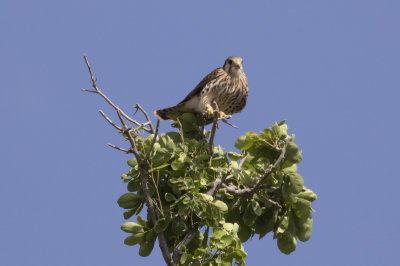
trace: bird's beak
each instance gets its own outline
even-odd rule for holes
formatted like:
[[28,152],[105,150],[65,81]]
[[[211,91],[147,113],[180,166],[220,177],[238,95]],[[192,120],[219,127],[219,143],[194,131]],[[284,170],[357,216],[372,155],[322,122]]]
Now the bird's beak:
[[240,63],[236,62],[232,62],[232,65],[239,68],[241,67]]

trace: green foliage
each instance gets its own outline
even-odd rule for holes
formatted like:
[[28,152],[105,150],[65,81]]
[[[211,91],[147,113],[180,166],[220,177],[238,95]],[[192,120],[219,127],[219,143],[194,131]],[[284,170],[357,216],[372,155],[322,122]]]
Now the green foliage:
[[[139,166],[135,158],[127,160],[131,171],[121,176],[129,192],[121,196],[118,201],[119,206],[127,210],[123,218],[128,219],[137,214],[136,223],[128,222],[122,225],[121,230],[131,234],[124,240],[127,245],[140,245],[139,254],[147,257],[153,249],[157,234],[163,231],[171,253],[184,237],[188,229],[193,227],[194,221],[200,221],[199,230],[193,239],[184,249],[179,261],[183,265],[243,265],[247,254],[241,244],[256,235],[261,239],[269,233],[276,239],[279,250],[287,255],[296,249],[297,240],[306,241],[310,238],[312,229],[311,202],[316,199],[316,195],[304,186],[303,178],[297,171],[297,164],[302,161],[302,153],[294,142],[294,135],[288,136],[288,128],[284,121],[274,124],[258,134],[250,131],[236,140],[235,146],[239,151],[229,152],[216,145],[211,156],[209,152],[208,132],[201,132],[198,117],[191,114],[182,114],[174,125],[180,131],[164,133],[157,137],[145,169],[150,194],[159,220],[153,225],[149,216],[145,219],[138,215],[142,210],[146,202],[141,185]],[[211,188],[215,179],[227,176],[232,175],[225,184],[234,186],[238,189],[251,189],[258,183],[259,190],[241,195],[234,195],[225,188],[220,188],[215,196],[208,195],[207,191]],[[142,160],[150,148],[154,135],[144,136],[133,135]],[[285,158],[273,168],[286,146]]]

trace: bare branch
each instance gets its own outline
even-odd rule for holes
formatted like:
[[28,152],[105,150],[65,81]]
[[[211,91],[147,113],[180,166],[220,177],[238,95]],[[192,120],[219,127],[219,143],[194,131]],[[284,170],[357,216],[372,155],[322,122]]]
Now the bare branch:
[[122,128],[118,126],[114,123],[112,121],[102,110],[99,110],[99,112],[107,121],[107,122],[117,129],[117,130],[121,132],[122,130]]
[[225,119],[221,119],[221,121],[230,126],[234,128],[238,129],[238,127],[230,123]]
[[[106,102],[110,105],[117,111],[121,112],[122,116],[126,118],[129,121],[133,123],[137,126],[139,126],[142,124],[137,121],[133,119],[130,117],[125,113],[108,98],[98,87],[92,71],[91,67],[89,63],[86,55],[84,55],[85,62],[89,71],[92,83],[92,88],[93,86],[94,90],[80,89],[83,91],[88,92],[95,93],[99,94],[102,98],[106,100]],[[152,133],[151,128],[149,129],[145,127],[143,129],[147,132]]]
[[124,152],[128,154],[128,153],[132,153],[133,152],[129,149],[130,150],[122,148],[121,148],[110,143],[107,144],[107,145],[113,148]]
[[122,125],[123,125],[121,132],[122,133],[126,135],[131,145],[131,150],[135,156],[139,165],[143,164],[142,163],[142,161],[140,157],[139,151],[138,151],[136,143],[131,134],[131,128],[128,128],[124,120],[123,120],[121,112],[118,110],[117,109],[117,113]]
[[151,132],[149,133],[154,134],[154,129],[153,124],[152,124],[148,114],[140,105],[141,104],[137,103],[136,104],[135,108],[138,110],[139,110],[143,113],[146,118],[148,122],[147,122],[142,125],[146,125],[149,124],[151,131]]

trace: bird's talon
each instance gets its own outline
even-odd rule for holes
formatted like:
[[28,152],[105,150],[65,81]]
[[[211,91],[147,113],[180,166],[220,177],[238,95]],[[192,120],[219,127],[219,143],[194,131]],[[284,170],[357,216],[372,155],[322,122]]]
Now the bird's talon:
[[220,111],[219,114],[219,119],[228,119],[232,117],[231,115],[226,115],[224,112]]
[[208,117],[211,117],[212,116],[214,111],[212,107],[210,106],[207,107],[205,112]]

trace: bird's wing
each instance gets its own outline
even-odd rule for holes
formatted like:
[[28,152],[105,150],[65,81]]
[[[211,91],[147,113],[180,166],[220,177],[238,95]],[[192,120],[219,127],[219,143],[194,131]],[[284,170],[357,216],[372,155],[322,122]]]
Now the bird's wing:
[[200,94],[203,88],[211,81],[223,75],[226,75],[226,73],[221,67],[216,69],[210,73],[204,78],[200,81],[200,82],[180,103],[183,103],[187,101]]

